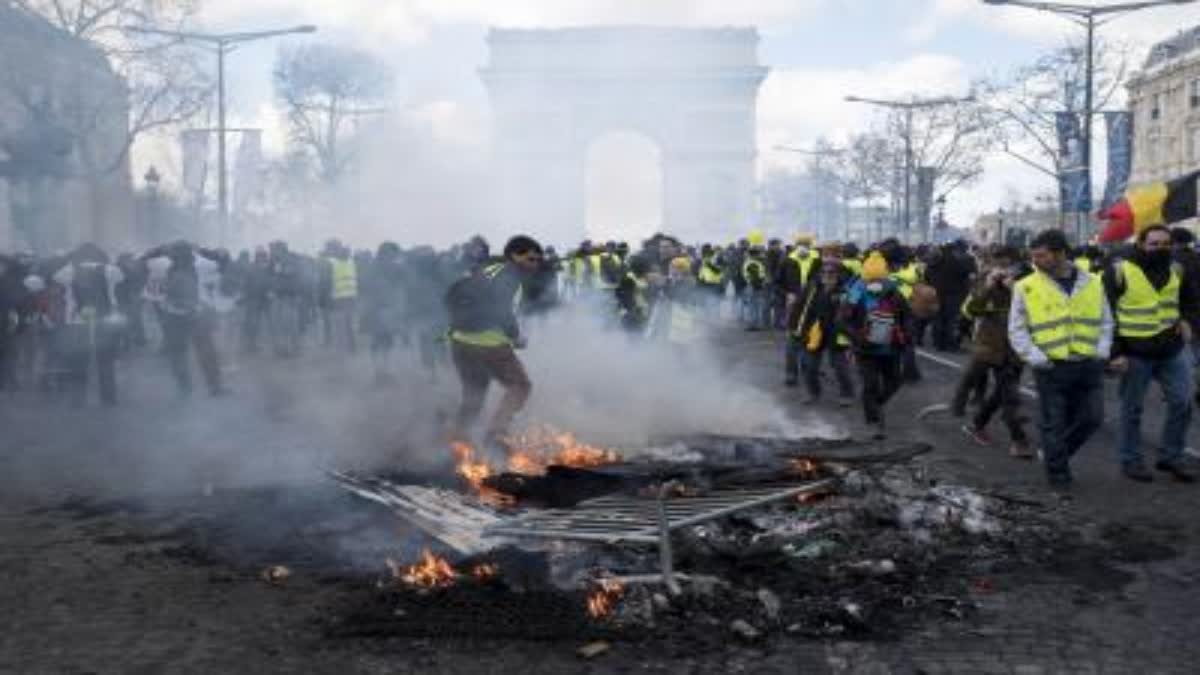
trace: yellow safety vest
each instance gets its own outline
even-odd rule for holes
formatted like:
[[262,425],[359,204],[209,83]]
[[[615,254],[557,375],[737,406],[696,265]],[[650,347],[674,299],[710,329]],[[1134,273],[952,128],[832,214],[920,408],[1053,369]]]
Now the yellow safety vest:
[[1148,338],[1174,327],[1180,318],[1179,298],[1182,277],[1173,265],[1169,281],[1160,290],[1155,289],[1139,266],[1127,260],[1118,268],[1124,279],[1124,291],[1118,301],[1116,312],[1118,324],[1118,333],[1121,337],[1138,338]]
[[616,288],[617,284],[606,281],[603,272],[603,266],[605,262],[615,257],[612,253],[603,253],[601,254],[595,254],[590,257],[592,268],[595,288],[603,290],[612,290]]
[[753,275],[765,281],[766,277],[766,268],[764,262],[756,258],[748,258],[743,265],[742,273],[744,277],[748,282]]
[[724,278],[723,271],[715,265],[714,258],[711,256],[703,259],[699,273],[699,282],[706,285],[722,285]]
[[1016,290],[1022,294],[1028,318],[1028,328],[1035,345],[1052,360],[1067,360],[1073,358],[1096,358],[1103,316],[1104,296],[1103,285],[1099,277],[1082,271],[1077,272],[1087,276],[1081,292],[1068,296],[1057,283],[1043,272],[1037,271],[1016,284]]
[[795,251],[789,255],[789,258],[795,262],[798,266],[800,271],[800,276],[801,282],[807,281],[809,275],[813,266],[819,259],[819,253],[816,251],[811,251],[805,256],[799,256]]
[[1091,272],[1091,259],[1082,256],[1075,259],[1074,263],[1077,268],[1086,272]]
[[[626,274],[626,279],[630,280],[634,285],[635,289],[634,294],[634,300],[635,310],[639,315],[644,316],[647,314],[649,306],[646,294],[649,285],[647,281],[639,278],[631,272]],[[626,310],[622,307],[621,312],[622,315],[626,314]]]
[[862,272],[862,261],[855,259],[844,259],[842,265],[856,276],[861,276]]
[[[451,331],[449,336],[452,340],[460,343],[478,347],[504,347],[512,344],[511,338],[502,330],[494,329],[474,332],[462,331]],[[493,280],[505,267],[505,263],[495,263],[488,266],[480,273],[489,280]],[[518,286],[513,298],[514,312],[519,307],[523,294],[523,286]]]
[[916,263],[910,263],[897,272],[890,274],[891,278],[897,283],[900,292],[906,300],[910,300],[913,294],[915,285],[921,281],[921,276],[920,271]]
[[349,260],[331,259],[332,275],[332,296],[334,300],[353,298],[357,296],[357,273],[355,261]]

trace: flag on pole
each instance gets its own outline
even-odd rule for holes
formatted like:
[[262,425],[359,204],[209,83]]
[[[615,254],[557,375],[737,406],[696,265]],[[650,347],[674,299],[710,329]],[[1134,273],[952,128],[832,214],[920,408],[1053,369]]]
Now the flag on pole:
[[1109,223],[1100,236],[1100,242],[1120,241],[1135,236],[1147,227],[1154,225],[1167,225],[1198,216],[1200,195],[1197,184],[1200,179],[1200,171],[1196,171],[1172,180],[1142,184],[1130,187],[1122,198],[1102,215]]

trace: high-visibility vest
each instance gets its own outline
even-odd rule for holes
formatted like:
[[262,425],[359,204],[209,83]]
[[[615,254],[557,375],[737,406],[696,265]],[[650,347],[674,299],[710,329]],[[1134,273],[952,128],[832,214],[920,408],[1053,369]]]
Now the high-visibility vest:
[[[644,279],[638,277],[631,272],[628,272],[625,277],[634,284],[634,301],[635,311],[641,316],[645,316],[648,311],[649,305],[646,292],[649,286],[648,282]],[[625,314],[626,310],[622,308],[620,313]]]
[[603,268],[607,262],[612,261],[619,264],[619,261],[614,254],[608,253],[593,254],[590,258],[592,269],[595,288],[603,290],[612,290],[616,288],[617,284],[606,280],[604,275]]
[[1141,267],[1130,261],[1124,261],[1118,268],[1124,279],[1124,290],[1117,303],[1116,312],[1118,324],[1118,333],[1121,337],[1138,338],[1147,338],[1174,327],[1180,318],[1179,301],[1181,275],[1173,264],[1168,282],[1160,289],[1156,290],[1150,282]]
[[1092,267],[1091,261],[1088,257],[1080,256],[1074,260],[1074,263],[1077,268],[1086,272],[1092,272]]
[[723,270],[716,265],[713,257],[710,256],[703,259],[699,272],[699,281],[701,284],[718,286],[722,284],[724,279]]
[[581,256],[575,256],[569,260],[568,267],[570,277],[577,285],[582,285],[585,281],[587,266],[584,260]]
[[1028,329],[1035,345],[1052,360],[1067,360],[1073,358],[1096,358],[1103,316],[1104,298],[1103,284],[1099,277],[1082,271],[1077,273],[1086,276],[1082,290],[1070,296],[1065,293],[1057,282],[1040,270],[1017,282],[1016,289],[1023,297],[1028,319]]
[[754,277],[760,281],[765,281],[766,277],[766,268],[764,262],[756,258],[749,258],[743,263],[742,272],[743,277],[749,282]]
[[[450,337],[453,341],[477,347],[501,347],[511,345],[513,340],[502,330],[491,329],[482,331],[451,331]],[[489,281],[493,280],[504,270],[506,263],[501,262],[488,265],[480,272],[483,277]],[[512,301],[514,312],[518,310],[523,298],[523,286],[519,285],[514,294]]]
[[357,297],[357,272],[355,262],[351,259],[344,260],[336,259],[331,259],[332,275],[332,298],[337,300]]
[[801,256],[795,251],[788,255],[790,259],[796,263],[799,269],[801,282],[806,282],[813,266],[819,259],[819,253],[816,251],[810,251],[807,255]]
[[892,279],[896,282],[901,293],[906,300],[910,300],[912,296],[915,285],[921,281],[921,275],[920,270],[916,263],[910,262],[902,269],[890,275]]
[[844,259],[842,265],[856,276],[861,276],[862,272],[862,261],[852,258]]

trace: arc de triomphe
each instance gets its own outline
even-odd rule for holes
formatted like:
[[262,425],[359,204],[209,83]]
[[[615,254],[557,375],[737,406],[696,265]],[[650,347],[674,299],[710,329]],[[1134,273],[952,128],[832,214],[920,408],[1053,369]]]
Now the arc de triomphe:
[[752,28],[695,29],[636,27],[590,27],[536,30],[492,29],[489,34],[490,63],[479,71],[491,99],[493,119],[493,156],[500,223],[503,227],[521,229],[561,244],[574,244],[583,238],[585,226],[585,172],[588,147],[597,137],[614,130],[641,133],[659,146],[662,163],[663,230],[689,240],[722,239],[744,232],[752,214],[755,179],[757,90],[769,71],[757,62],[758,32]]

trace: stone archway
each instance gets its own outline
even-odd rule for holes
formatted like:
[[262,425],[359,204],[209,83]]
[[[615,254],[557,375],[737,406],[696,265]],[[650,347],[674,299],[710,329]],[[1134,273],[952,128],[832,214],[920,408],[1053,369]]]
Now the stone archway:
[[493,108],[493,148],[499,218],[505,228],[523,229],[560,244],[574,244],[584,233],[584,168],[587,149],[593,139],[611,131],[630,130],[650,138],[662,151],[664,230],[688,240],[727,238],[743,231],[752,215],[756,151],[756,104],[759,87],[768,72],[757,60],[758,33],[752,28],[691,29],[636,27],[602,27],[547,30],[493,30],[489,33],[490,61],[480,72]]

